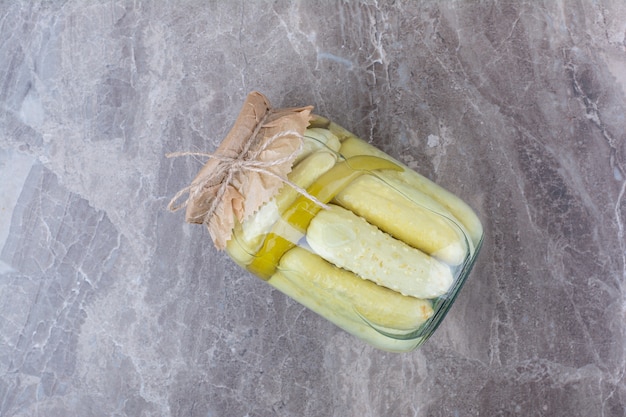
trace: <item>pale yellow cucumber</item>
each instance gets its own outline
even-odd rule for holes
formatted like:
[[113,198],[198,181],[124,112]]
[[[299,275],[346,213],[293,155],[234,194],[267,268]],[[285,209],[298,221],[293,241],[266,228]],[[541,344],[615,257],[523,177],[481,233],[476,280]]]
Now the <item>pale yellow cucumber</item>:
[[346,270],[336,267],[319,256],[299,247],[295,247],[287,252],[280,261],[279,270],[293,281],[303,280],[299,285],[308,287],[313,286],[325,294],[323,299],[329,301],[329,308],[339,311],[348,311],[361,316],[373,324],[396,330],[414,331],[433,315],[432,305],[430,301],[406,296],[361,278]]
[[386,172],[384,177],[379,177],[380,180],[401,194],[405,196],[410,200],[418,202],[424,208],[445,218],[448,222],[460,236],[472,256],[476,248],[469,232],[463,223],[456,218],[453,214],[438,202],[428,195],[417,188],[410,185],[406,182],[387,173]]
[[307,242],[313,250],[323,258],[337,266],[353,272],[361,277],[405,295],[420,298],[434,298],[445,294],[451,286],[454,279],[450,268],[436,259],[387,234],[350,211],[335,205],[330,205],[329,209],[320,211],[307,228]]
[[[227,251],[239,265],[247,266],[262,243],[264,237],[272,227],[280,218],[282,212],[292,205],[299,195],[298,191],[286,184],[280,190],[274,199],[265,204],[255,213],[241,224],[237,223],[233,231],[233,236],[227,243]],[[334,166],[337,156],[331,152],[315,152],[296,165],[288,175],[288,179],[299,186],[305,189],[313,184],[317,178]]]
[[291,276],[287,276],[278,270],[267,282],[275,288],[292,299],[296,300],[302,305],[312,311],[349,333],[363,340],[376,348],[393,352],[407,352],[413,350],[422,340],[422,338],[395,339],[382,334],[362,320],[358,321],[353,315],[347,311],[342,311],[329,306],[330,302],[327,295],[322,291],[313,287],[304,285],[302,286],[294,284],[294,281],[301,285],[302,280],[292,274]]
[[[444,207],[457,219],[463,224],[468,231],[474,245],[477,247],[483,236],[483,231],[481,223],[473,210],[462,200],[453,194],[421,175],[407,167],[404,171],[380,173],[381,178],[394,178],[399,180],[410,186],[415,188],[429,196]],[[352,136],[342,141],[340,152],[344,157],[350,157],[356,155],[371,155],[381,157],[396,163],[400,164],[398,161],[373,146],[358,138]]]
[[342,142],[347,139],[354,136],[352,133],[345,129],[341,126],[331,121],[327,129],[331,132]]
[[335,123],[324,117],[314,114],[310,122],[309,128],[320,128],[329,130],[333,134],[342,142],[346,139],[351,137],[355,137],[354,134],[345,129],[341,126]]
[[[348,332],[368,342],[377,348],[397,352],[411,351],[420,342],[420,338],[402,340],[402,336],[409,334],[421,324],[434,313],[427,300],[419,300],[397,306],[397,310],[403,309],[412,310],[415,317],[411,318],[406,314],[401,314],[390,322],[390,317],[381,314],[374,309],[369,311],[370,317],[365,317],[363,313],[357,310],[358,303],[369,302],[389,302],[385,295],[378,301],[370,299],[368,291],[362,292],[351,284],[355,279],[384,291],[388,290],[354,276],[347,272],[332,266],[318,257],[311,259],[312,254],[302,248],[293,248],[283,256],[280,269],[268,280],[269,284],[291,298]],[[404,332],[373,322],[375,316],[378,320],[388,324],[404,326],[410,328]],[[375,330],[374,326],[398,335],[399,339],[387,336]],[[345,290],[356,288],[356,294],[345,296]],[[363,297],[367,299],[353,304],[350,298]],[[331,273],[323,276],[315,273],[317,269]],[[395,294],[394,299],[402,295]]]
[[335,197],[335,202],[362,217],[385,232],[406,243],[451,265],[457,265],[463,262],[466,257],[474,249],[468,247],[468,243],[459,227],[449,220],[428,207],[431,199],[416,189],[411,188],[400,191],[372,175],[365,175],[355,180]]
[[336,153],[340,148],[341,145],[339,140],[333,133],[326,129],[318,128],[307,128],[303,135],[303,146],[299,154],[295,159],[294,164],[298,163],[310,155],[321,150],[329,150]]

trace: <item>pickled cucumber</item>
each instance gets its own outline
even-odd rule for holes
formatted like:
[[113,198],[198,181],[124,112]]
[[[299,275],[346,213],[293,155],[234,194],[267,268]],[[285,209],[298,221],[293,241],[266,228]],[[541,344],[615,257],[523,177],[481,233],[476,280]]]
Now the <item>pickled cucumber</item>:
[[[299,195],[291,207],[280,216],[284,221],[278,222],[267,236],[260,250],[248,266],[248,270],[264,279],[268,279],[274,272],[277,264],[284,252],[296,245],[298,241],[305,233],[310,221],[322,210],[320,206],[305,196]],[[335,197],[341,190],[355,179],[363,174],[377,170],[401,170],[402,168],[388,160],[372,156],[355,156],[339,163],[321,176],[308,188],[307,192],[323,203],[327,203]]]
[[337,267],[305,249],[296,247],[285,253],[280,262],[279,271],[289,277],[292,281],[297,283],[302,280],[298,285],[304,285],[305,281],[308,287],[313,286],[326,294],[322,299],[335,301],[327,307],[336,311],[356,311],[361,317],[374,324],[399,330],[413,331],[433,315],[432,303],[428,300],[404,296],[396,292],[359,277],[352,273]]
[[365,175],[354,181],[335,197],[335,202],[362,217],[385,232],[406,243],[451,265],[457,265],[463,262],[466,257],[471,251],[460,228],[450,220],[435,211],[428,208],[430,198],[417,190],[413,189],[400,191],[372,175]]
[[297,301],[305,307],[325,318],[347,332],[359,338],[377,348],[393,352],[406,352],[412,350],[424,340],[420,337],[390,337],[382,333],[352,313],[351,309],[342,305],[336,305],[327,292],[323,291],[308,283],[297,274],[291,274],[287,275],[282,272],[278,271],[266,282],[287,296]]
[[[351,334],[364,340],[377,348],[395,352],[402,352],[412,350],[421,342],[421,338],[409,336],[434,314],[430,301],[406,297],[378,286],[332,265],[304,249],[296,247],[287,252],[282,258],[279,268],[267,282],[272,286]],[[397,337],[390,337],[379,331],[387,325],[390,332],[394,332]],[[399,326],[407,330],[395,329]]]
[[350,211],[332,204],[329,209],[323,210],[311,221],[307,231],[307,242],[316,253],[337,266],[353,272],[363,278],[407,296],[422,298],[434,298],[446,294],[455,279],[449,267],[433,258],[399,240],[393,238]]
[[302,160],[317,151],[328,151],[337,152],[340,148],[341,145],[339,139],[327,129],[315,128],[307,128],[303,136],[303,144],[302,149],[293,164],[297,164]]
[[[463,224],[468,231],[473,243],[475,247],[478,247],[482,239],[483,233],[482,224],[472,209],[463,201],[453,194],[431,181],[411,169],[406,169],[402,171],[384,173],[381,178],[397,179],[412,187],[416,188],[432,198],[441,205]],[[373,146],[354,136],[352,136],[342,141],[340,152],[343,156],[348,158],[354,155],[369,155],[381,157],[399,164],[399,162]]]
[[[259,249],[267,233],[280,218],[281,214],[294,203],[299,194],[294,188],[286,184],[280,190],[274,199],[268,202],[249,218],[240,224],[236,224],[231,238],[227,243],[227,249],[230,255],[236,260],[239,265],[245,266],[249,264],[253,256]],[[290,181],[303,188],[309,187],[324,173],[333,167],[336,161],[336,155],[331,152],[319,151],[310,155],[294,167],[287,177]]]

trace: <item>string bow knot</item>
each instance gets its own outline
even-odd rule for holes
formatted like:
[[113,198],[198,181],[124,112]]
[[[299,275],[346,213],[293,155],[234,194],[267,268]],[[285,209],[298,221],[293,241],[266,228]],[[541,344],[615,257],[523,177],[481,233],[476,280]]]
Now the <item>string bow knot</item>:
[[[294,131],[286,131],[278,134],[267,140],[263,146],[252,152],[248,151],[235,157],[229,157],[215,153],[189,152],[181,152],[167,153],[166,158],[172,158],[186,156],[197,156],[219,161],[215,169],[201,181],[190,185],[180,190],[169,202],[168,209],[174,212],[186,207],[203,189],[218,186],[216,195],[212,199],[209,209],[199,217],[200,223],[207,224],[214,215],[220,202],[224,196],[229,186],[233,187],[243,196],[241,181],[234,181],[236,175],[245,171],[255,172],[275,178],[294,189],[299,193],[323,208],[328,208],[327,205],[287,178],[270,170],[271,167],[282,165],[293,160],[300,152],[302,148],[301,142],[296,151],[287,156],[270,161],[265,161],[257,158],[276,140],[282,137],[289,136],[303,137]],[[189,195],[183,203],[176,204],[185,193]]]
[[[179,191],[169,203],[168,207],[172,212],[186,207],[186,221],[192,223],[201,223],[206,225],[217,249],[224,249],[237,220],[241,222],[253,214],[264,204],[273,198],[282,186],[287,185],[319,205],[326,208],[325,204],[291,181],[287,177],[292,167],[293,162],[301,151],[303,143],[302,136],[311,118],[311,106],[296,108],[273,109],[265,96],[257,92],[252,92],[248,96],[238,117],[230,132],[214,153],[190,152],[177,152],[166,155],[169,157],[196,156],[207,158],[207,161],[190,185]],[[187,198],[182,203],[178,203],[186,194]]]

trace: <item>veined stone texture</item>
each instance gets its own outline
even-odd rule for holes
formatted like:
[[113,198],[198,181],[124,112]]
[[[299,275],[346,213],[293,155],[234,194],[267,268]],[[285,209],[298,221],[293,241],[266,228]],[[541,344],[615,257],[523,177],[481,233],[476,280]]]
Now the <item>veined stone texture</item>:
[[[0,416],[173,416],[250,417],[283,416],[390,417],[511,416],[615,417],[626,415],[626,5],[622,0],[359,1],[0,1]],[[173,150],[213,151],[230,128],[247,93],[255,89],[267,95],[275,106],[314,105],[317,113],[329,117],[468,201],[479,213],[485,228],[485,243],[470,278],[438,331],[424,346],[409,354],[384,353],[365,345],[236,266],[225,254],[214,249],[205,228],[184,223],[182,214],[165,210],[170,197],[189,183],[203,162],[194,158],[165,158]]]

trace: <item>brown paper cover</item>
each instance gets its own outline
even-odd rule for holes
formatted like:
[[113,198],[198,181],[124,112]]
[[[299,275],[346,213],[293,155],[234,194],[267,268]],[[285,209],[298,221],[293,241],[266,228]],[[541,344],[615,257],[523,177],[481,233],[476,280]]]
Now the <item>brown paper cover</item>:
[[[302,144],[302,137],[311,117],[312,106],[293,108],[273,109],[265,96],[258,92],[252,92],[248,96],[234,125],[224,140],[202,168],[190,185],[184,191],[190,193],[186,204],[186,221],[190,223],[201,223],[206,224],[217,249],[224,249],[235,224],[235,219],[242,221],[252,214],[273,197],[283,185]],[[170,205],[171,210],[177,208],[172,204],[181,196],[177,195]]]

